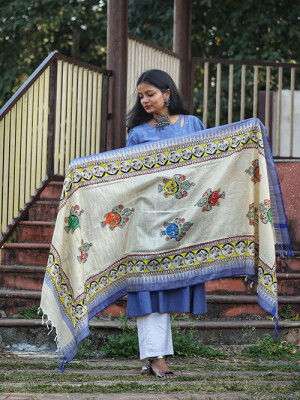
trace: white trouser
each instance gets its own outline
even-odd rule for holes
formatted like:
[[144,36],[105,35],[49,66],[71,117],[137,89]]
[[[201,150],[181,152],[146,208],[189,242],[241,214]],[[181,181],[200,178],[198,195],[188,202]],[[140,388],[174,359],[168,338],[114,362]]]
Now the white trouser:
[[137,323],[139,343],[140,355],[141,360],[146,358],[174,354],[173,348],[171,328],[170,314],[166,313],[153,313],[137,317]]

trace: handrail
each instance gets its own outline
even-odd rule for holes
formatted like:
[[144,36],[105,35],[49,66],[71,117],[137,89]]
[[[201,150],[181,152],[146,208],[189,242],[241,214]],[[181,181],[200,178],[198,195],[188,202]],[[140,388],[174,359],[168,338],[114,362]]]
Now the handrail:
[[176,53],[172,51],[160,46],[141,38],[141,37],[132,34],[128,34],[128,39],[130,39],[134,41],[145,45],[148,47],[161,52],[167,54],[180,60],[182,60],[182,58]]
[[213,64],[219,64],[217,63],[226,64],[241,65],[262,66],[279,67],[296,68],[300,68],[300,64],[298,63],[294,63],[272,62],[264,62],[251,60],[247,60],[225,59],[219,59],[205,58],[193,57],[191,62],[202,62],[200,63],[207,62]]
[[53,52],[48,55],[48,56],[36,69],[27,79],[22,85],[14,94],[5,104],[0,110],[0,121],[1,121],[23,94],[26,91],[31,87],[38,78],[44,71],[53,61],[57,56],[58,52]]
[[0,248],[30,208],[41,192],[51,179],[62,179],[71,159],[84,156],[106,150],[106,128],[108,116],[107,110],[108,98],[108,79],[112,75],[112,71],[68,57],[56,52],[52,52],[29,77],[4,106],[0,109],[0,235]]
[[45,59],[26,80],[14,94],[5,104],[0,110],[0,122],[6,114],[14,105],[20,98],[34,83],[50,64],[55,60],[63,60],[70,63],[80,66],[105,74],[109,76],[113,75],[113,72],[109,70],[90,64],[74,58],[69,57],[55,51],[49,54]]
[[[249,60],[237,60],[201,58],[194,57],[192,61],[192,84],[196,90],[194,103],[196,111],[207,127],[223,124],[251,117],[260,118],[265,125],[268,131],[274,157],[289,157],[295,159],[300,158],[300,150],[297,145],[300,139],[300,131],[295,119],[296,115],[295,111],[297,106],[299,107],[299,93],[299,77],[300,63],[264,62]],[[298,70],[298,76],[296,81],[296,70]]]

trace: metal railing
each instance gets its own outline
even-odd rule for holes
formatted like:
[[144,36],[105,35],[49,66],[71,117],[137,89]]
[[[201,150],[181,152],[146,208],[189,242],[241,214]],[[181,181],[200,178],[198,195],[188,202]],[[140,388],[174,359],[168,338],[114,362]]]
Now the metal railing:
[[180,60],[178,55],[159,46],[153,44],[133,35],[129,34],[128,37],[128,57],[127,90],[127,109],[131,108],[136,98],[133,95],[136,88],[136,83],[140,75],[145,71],[149,69],[161,69],[168,73],[172,78],[177,86],[179,86]]
[[247,61],[193,58],[192,62],[194,93],[194,113],[198,115],[207,127],[217,126],[252,117],[259,117],[265,125],[269,135],[274,157],[293,158],[300,158],[300,73],[300,64],[274,63]]
[[1,234],[0,249],[10,233],[12,225],[21,219],[27,211],[31,203],[48,181],[56,176],[63,176],[72,158],[94,154],[105,150],[107,113],[108,79],[111,72],[62,55],[55,52],[48,56],[0,111],[0,212]]

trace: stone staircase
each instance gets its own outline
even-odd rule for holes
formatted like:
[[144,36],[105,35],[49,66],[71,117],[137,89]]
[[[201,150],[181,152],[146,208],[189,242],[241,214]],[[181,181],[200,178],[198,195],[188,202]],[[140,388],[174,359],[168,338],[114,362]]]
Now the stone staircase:
[[[14,234],[13,242],[5,244],[1,251],[0,280],[0,309],[4,317],[18,312],[18,308],[39,305],[44,274],[57,213],[58,201],[62,187],[62,182],[53,181],[42,192],[39,199],[31,208],[28,213],[27,220],[20,223]],[[208,337],[216,335],[208,332],[227,329],[229,337],[230,330],[239,328],[242,334],[242,327],[251,327],[274,330],[274,323],[270,321],[267,314],[258,306],[257,301],[256,286],[251,287],[242,277],[234,277],[206,283],[208,312],[198,318],[193,325],[193,329],[197,325],[199,329],[206,329]],[[300,315],[300,298],[299,294],[300,282],[300,257],[295,257],[291,259],[278,259],[277,266],[279,301],[279,312],[285,309],[288,304],[292,313]],[[103,320],[118,317],[121,312],[126,314],[126,297],[124,297],[99,314]],[[14,326],[14,321],[6,318],[0,318],[0,334],[3,326]],[[297,328],[299,334],[300,321],[287,325]],[[15,325],[20,326],[21,322],[16,320]],[[28,321],[25,325],[30,325]]]

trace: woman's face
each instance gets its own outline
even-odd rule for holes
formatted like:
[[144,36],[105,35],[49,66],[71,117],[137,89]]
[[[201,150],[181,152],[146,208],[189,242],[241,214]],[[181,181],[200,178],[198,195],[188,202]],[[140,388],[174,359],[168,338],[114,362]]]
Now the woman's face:
[[161,115],[164,115],[168,113],[168,108],[165,103],[165,99],[170,96],[170,92],[169,88],[164,94],[161,90],[154,86],[143,81],[138,87],[138,94],[142,105],[147,113],[152,114],[156,118]]

